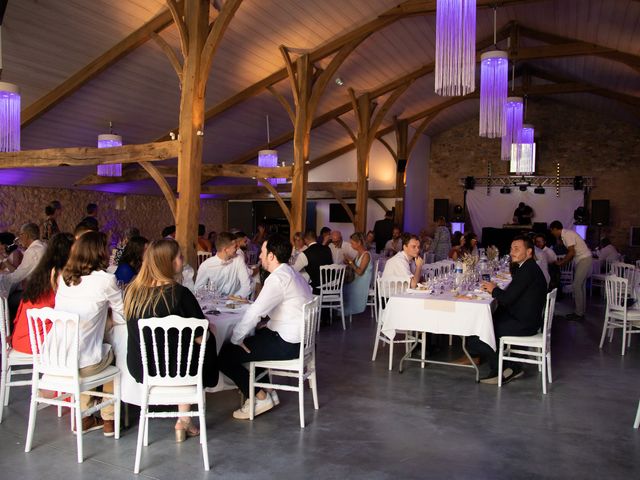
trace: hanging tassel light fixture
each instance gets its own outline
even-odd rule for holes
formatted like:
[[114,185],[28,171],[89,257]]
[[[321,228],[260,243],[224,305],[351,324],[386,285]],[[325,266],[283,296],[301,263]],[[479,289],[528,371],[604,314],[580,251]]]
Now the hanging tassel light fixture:
[[475,90],[476,26],[476,0],[437,0],[436,13],[436,27],[435,92],[442,96],[460,96],[468,94]]
[[[98,148],[109,148],[122,146],[123,144],[121,136],[113,133],[112,122],[109,122],[110,134],[100,134],[98,137]],[[106,165],[97,165],[97,176],[119,177],[122,176],[122,164],[106,164]]]
[[[512,148],[513,144],[520,145],[521,139],[523,120],[523,101],[522,97],[508,97],[504,107],[505,126],[506,128],[505,134],[502,138],[501,159],[507,161],[511,160]],[[515,160],[516,164],[518,163],[520,154],[520,149],[516,147],[515,152],[516,157]]]

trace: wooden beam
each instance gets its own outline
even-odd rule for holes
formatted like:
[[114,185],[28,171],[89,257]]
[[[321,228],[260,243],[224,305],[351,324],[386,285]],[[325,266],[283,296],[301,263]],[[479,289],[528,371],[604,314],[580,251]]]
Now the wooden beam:
[[61,101],[71,95],[90,80],[148,40],[152,35],[164,29],[173,22],[170,10],[163,11],[119,42],[107,51],[76,72],[56,87],[21,111],[21,127],[24,128],[56,105]]
[[[338,191],[332,187],[329,191],[333,194],[335,198],[341,205],[347,214],[347,215],[356,229],[358,228],[354,214],[349,206]],[[357,197],[357,191],[356,194]]]
[[[147,180],[151,178],[148,172],[143,168],[138,169],[123,170],[122,176],[118,177],[107,177],[94,174],[88,176],[73,184],[76,186],[85,186],[111,184]],[[177,168],[168,166],[157,166],[156,169],[165,177],[177,177]]]
[[235,177],[240,178],[256,178],[260,177],[267,178],[292,178],[292,166],[266,168],[252,165],[218,164],[207,164],[202,166],[202,174],[209,176]]
[[[202,193],[213,194],[222,194],[231,195],[235,194],[242,195],[247,195],[264,193],[263,187],[256,185],[211,185],[202,188]],[[329,191],[330,188],[334,188],[340,192],[356,192],[356,182],[308,182],[308,191]],[[280,184],[274,187],[278,193],[291,193],[291,183],[285,184]]]
[[[582,44],[590,47],[595,51],[591,54],[598,56],[620,62],[625,64],[636,71],[640,73],[640,56],[607,48],[594,43],[582,42],[576,39],[548,33],[521,25],[519,25],[519,30],[520,34],[529,38],[551,44]],[[601,51],[597,50],[604,49]]]
[[[221,199],[228,200],[273,200],[274,196],[263,188],[260,192],[239,193],[222,191],[220,192],[205,190],[211,187],[205,187],[202,193]],[[335,200],[335,196],[333,192],[327,190],[323,191],[309,191],[307,195],[307,200],[318,200],[322,199],[331,200]],[[389,189],[387,190],[377,190],[369,191],[369,197],[375,201],[381,198],[396,198],[396,189]],[[339,191],[340,196],[344,199],[355,199],[356,194],[355,191],[347,191],[343,192]],[[278,194],[284,199],[290,199],[292,193],[278,191]]]
[[516,53],[509,55],[509,59],[515,61],[519,61],[535,59],[553,58],[557,58],[573,56],[583,56],[604,54],[614,52],[613,49],[608,48],[597,45],[584,42],[571,42],[567,43],[529,47],[520,47]]
[[156,43],[161,49],[164,52],[177,75],[179,81],[181,85],[182,82],[182,65],[175,51],[158,33],[152,32],[150,36]]
[[0,153],[0,169],[15,168],[48,167],[73,166],[86,166],[103,164],[130,163],[136,163],[142,161],[159,161],[177,157],[179,148],[178,142],[169,141],[144,144],[128,145],[120,147],[106,148],[84,147],[58,148]]
[[[435,67],[435,63],[431,63],[422,66],[413,71],[401,76],[390,82],[374,89],[369,92],[372,99],[385,95],[410,82],[434,72]],[[293,140],[294,134],[294,129],[275,138],[268,144],[260,145],[233,159],[228,163],[246,163],[256,158],[259,151],[269,148],[275,148]],[[312,123],[312,128],[316,128],[332,121],[352,110],[352,103],[349,101],[315,118]],[[479,52],[487,48],[493,44],[493,35],[480,40],[477,44],[477,51]],[[507,37],[510,31],[512,22],[506,24],[498,30],[497,35],[498,41],[502,40]]]

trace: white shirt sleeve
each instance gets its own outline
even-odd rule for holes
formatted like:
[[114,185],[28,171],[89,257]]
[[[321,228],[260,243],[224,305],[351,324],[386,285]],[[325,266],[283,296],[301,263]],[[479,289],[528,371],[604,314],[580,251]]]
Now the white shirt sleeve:
[[33,248],[27,248],[24,253],[22,261],[14,271],[10,273],[0,275],[0,292],[4,291],[8,294],[21,282],[26,279],[35,268],[38,262],[41,257],[39,249]]
[[545,247],[544,251],[547,257],[547,261],[550,265],[551,264],[555,263],[557,260],[557,256],[555,252],[551,249],[549,247]]
[[240,283],[240,287],[236,294],[241,297],[246,298],[250,297],[251,293],[251,281],[247,269],[245,261],[243,257],[238,256],[234,261],[237,269],[237,275]]
[[208,270],[206,264],[205,266],[206,261],[199,266],[197,274],[194,287],[194,291],[204,286],[208,280],[209,278],[207,271]]
[[248,308],[240,322],[235,327],[231,339],[231,343],[238,345],[242,343],[244,339],[255,327],[259,322],[262,317],[267,315],[281,303],[284,299],[284,292],[277,278],[273,278],[269,277],[265,282],[260,294],[254,303]]
[[117,285],[115,276],[111,275],[105,287],[105,296],[112,313],[112,319],[115,324],[122,324],[126,323],[124,316],[124,311],[122,294]]
[[304,252],[300,252],[297,257],[295,262],[293,266],[294,270],[298,271],[298,272],[305,268],[308,264],[308,260]]

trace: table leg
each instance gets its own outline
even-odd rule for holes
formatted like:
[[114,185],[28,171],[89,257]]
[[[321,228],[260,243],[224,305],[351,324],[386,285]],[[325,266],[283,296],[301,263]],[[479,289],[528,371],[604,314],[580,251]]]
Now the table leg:
[[461,342],[463,351],[469,360],[471,365],[475,370],[476,374],[476,382],[479,382],[479,370],[466,348],[466,337],[462,336],[461,338],[462,340]]
[[398,370],[400,374],[401,373],[403,372],[403,363],[406,359],[410,358],[413,352],[417,346],[418,344],[418,334],[416,331],[414,337],[413,335],[414,340],[413,344],[411,346],[405,354],[400,361]]

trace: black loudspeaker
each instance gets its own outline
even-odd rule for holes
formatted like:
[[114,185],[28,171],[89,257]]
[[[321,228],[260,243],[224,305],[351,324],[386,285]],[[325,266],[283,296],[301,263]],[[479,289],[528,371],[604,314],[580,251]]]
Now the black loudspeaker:
[[440,217],[444,217],[447,222],[449,219],[449,199],[434,199],[434,222]]
[[407,163],[407,159],[398,159],[397,164],[397,172],[400,173],[404,173],[406,170]]
[[464,188],[467,190],[473,190],[475,187],[476,182],[475,177],[471,176],[467,176],[465,179],[464,184]]
[[610,221],[610,204],[609,200],[592,200],[591,211],[591,225],[604,226],[608,226]]

